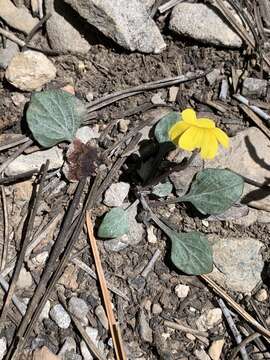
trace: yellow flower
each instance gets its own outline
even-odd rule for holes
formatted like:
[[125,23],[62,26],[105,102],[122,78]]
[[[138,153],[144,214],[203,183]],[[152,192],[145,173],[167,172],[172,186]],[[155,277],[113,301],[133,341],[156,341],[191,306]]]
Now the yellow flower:
[[169,131],[169,136],[172,141],[181,148],[188,151],[192,151],[196,149],[201,149],[200,154],[203,159],[213,159],[217,154],[218,148],[218,144],[220,144],[227,149],[229,146],[229,139],[226,133],[220,129],[216,127],[214,121],[210,119],[206,118],[201,118],[197,119],[196,114],[194,110],[189,108],[184,110],[181,115],[182,115],[182,120],[172,126]]

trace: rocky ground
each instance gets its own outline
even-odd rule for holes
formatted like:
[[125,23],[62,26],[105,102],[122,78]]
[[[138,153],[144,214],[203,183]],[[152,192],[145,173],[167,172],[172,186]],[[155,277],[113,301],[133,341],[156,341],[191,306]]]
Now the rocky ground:
[[[127,358],[137,360],[160,359],[169,360],[270,359],[269,344],[270,311],[269,304],[269,236],[270,210],[269,171],[270,167],[269,136],[269,64],[270,7],[267,1],[233,1],[125,0],[66,0],[62,2],[49,0],[0,0],[0,176],[1,198],[0,235],[1,242],[0,291],[0,359],[71,360],[114,359],[113,343],[99,283],[96,279],[95,264],[89,244],[86,228],[78,222],[89,189],[94,188],[100,177],[104,181],[91,196],[89,207],[96,234],[102,218],[113,207],[128,208],[130,227],[126,235],[110,240],[96,240],[112,301],[114,314],[119,323]],[[153,136],[153,127],[169,110],[180,111],[192,106],[197,112],[213,119],[231,137],[229,151],[221,150],[214,161],[203,161],[197,154],[186,170],[171,172],[166,178],[169,190],[163,195],[155,186],[159,175],[168,169],[169,164],[182,165],[191,155],[178,149],[171,152],[162,162],[159,169],[151,169],[152,183],[146,187],[147,160],[159,151]],[[64,142],[45,150],[33,139],[24,117],[32,94],[38,91],[62,89],[80,99],[89,108],[84,121],[71,144]],[[246,180],[241,201],[219,216],[203,216],[188,203],[161,205],[161,200],[183,195],[187,192],[196,173],[205,168],[226,168],[238,173]],[[202,277],[185,275],[172,265],[169,258],[170,245],[166,236],[151,220],[139,200],[141,194],[146,198],[156,215],[179,231],[199,231],[207,236],[213,250],[214,270],[208,277],[225,291],[225,296],[216,292]],[[87,176],[87,182],[67,227],[64,222],[80,179]],[[141,92],[124,94],[123,90],[169,78],[169,85],[146,86]],[[49,170],[38,194],[36,185],[41,180],[38,171],[48,158]],[[52,273],[64,258],[65,262],[55,281]],[[108,103],[106,96],[115,93],[121,96]],[[239,312],[228,300],[228,296],[240,306]],[[253,322],[243,316],[243,310],[251,314]],[[186,75],[184,83],[178,80],[179,75]],[[17,337],[20,345],[15,357]],[[142,153],[142,144],[146,144],[147,151]],[[17,280],[14,288],[11,276]],[[44,287],[38,295],[40,283]],[[134,140],[140,134],[139,143]]]

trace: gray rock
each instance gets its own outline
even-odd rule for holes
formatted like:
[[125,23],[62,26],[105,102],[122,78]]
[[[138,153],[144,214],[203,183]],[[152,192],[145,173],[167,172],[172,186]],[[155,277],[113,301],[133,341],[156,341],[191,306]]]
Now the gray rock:
[[51,305],[49,299],[45,304],[39,316],[39,320],[41,323],[44,319],[48,319],[49,317],[50,307]]
[[14,28],[27,34],[29,33],[38,22],[38,19],[32,17],[32,16],[28,10],[24,7],[17,7],[9,0],[0,0],[0,18],[1,18],[9,25]]
[[75,315],[78,319],[83,320],[84,320],[88,313],[89,309],[89,308],[86,302],[82,299],[75,296],[74,296],[72,297],[71,297],[68,303],[68,307],[70,312]]
[[242,44],[242,40],[227,24],[218,14],[207,5],[200,3],[180,3],[174,7],[170,21],[170,29],[179,34],[180,35],[186,36],[207,44],[222,46],[239,48]]
[[89,43],[82,37],[78,30],[71,25],[65,18],[55,11],[53,4],[55,2],[52,0],[46,0],[46,8],[48,12],[51,12],[51,17],[47,20],[46,25],[47,32],[49,39],[50,44],[52,48],[61,51],[67,51],[81,53],[85,54],[89,51],[91,47]]
[[[99,346],[98,337],[98,330],[94,328],[90,327],[86,327],[86,329],[85,329],[88,335],[96,346],[98,347]],[[80,349],[84,360],[92,360],[93,358],[85,342],[81,340],[80,345]]]
[[148,321],[145,314],[143,310],[140,310],[139,316],[138,321],[139,319],[139,329],[140,335],[143,341],[147,342],[152,343],[153,339],[153,332],[149,325]]
[[76,133],[75,137],[85,144],[89,141],[93,139],[96,139],[100,137],[99,129],[99,125],[97,123],[96,125],[89,127],[91,126],[84,126],[79,128]]
[[[270,162],[269,141],[268,137],[256,127],[251,127],[230,138],[230,146],[227,150],[220,147],[218,156],[213,160],[209,161],[205,161],[205,168],[227,168],[259,183],[263,184],[269,177],[269,166]],[[262,210],[270,211],[270,195],[268,189],[261,189],[252,185],[245,183],[243,196],[242,197],[242,202],[252,207]]]
[[206,76],[207,82],[208,80],[209,85],[213,85],[220,77],[221,74],[220,69],[214,69],[214,70],[207,74]]
[[247,96],[263,97],[266,95],[267,89],[267,80],[260,79],[254,78],[247,78],[243,81],[242,90],[242,94],[245,96]]
[[43,54],[36,51],[28,50],[22,53],[19,53],[13,57],[6,71],[5,75],[7,80],[13,85],[21,90],[26,91],[31,91],[36,90],[40,88],[47,83],[52,80],[56,77],[56,69],[53,63]]
[[20,272],[16,286],[17,288],[22,289],[26,289],[31,287],[33,282],[32,277],[30,272],[26,270],[24,266],[23,266]]
[[51,319],[55,321],[59,328],[63,329],[67,329],[69,326],[71,322],[71,319],[69,315],[66,311],[61,304],[56,304],[55,307],[54,305],[50,311],[50,315]]
[[147,10],[151,10],[151,9],[156,2],[156,0],[140,0],[144,5],[145,6]]
[[41,165],[45,163],[47,159],[50,161],[49,166],[49,170],[57,169],[62,166],[63,162],[63,151],[57,147],[54,147],[47,150],[41,151],[37,151],[37,152],[25,155],[23,154],[16,158],[7,168],[5,172],[7,176],[16,175],[25,172],[33,170],[40,170]]
[[209,237],[213,250],[214,265],[215,265],[212,273],[208,274],[212,279],[222,286],[231,290],[249,294],[261,281],[261,275],[264,265],[261,253],[260,255],[263,244],[256,239],[243,237],[239,238],[229,238],[223,239],[214,235]]
[[201,350],[196,349],[194,352],[194,354],[196,357],[196,359],[201,360],[211,360],[211,359],[205,351],[206,350],[201,349]]
[[19,48],[17,44],[7,39],[6,44],[6,48],[0,48],[0,68],[5,69],[7,68],[10,62],[15,55],[19,52]]
[[76,351],[76,344],[75,340],[71,337],[67,337],[65,340],[65,341],[58,354],[58,355],[61,359],[65,360],[66,358],[67,353],[71,353],[71,352],[75,353]]
[[127,197],[130,187],[131,186],[127,183],[123,182],[119,182],[111,185],[105,193],[104,202],[105,205],[112,207],[120,207],[123,203],[124,199]]
[[0,360],[4,359],[5,353],[6,355],[7,346],[7,342],[6,338],[2,337],[1,339],[0,337]]
[[104,328],[105,328],[107,331],[109,327],[108,326],[108,321],[105,310],[104,309],[102,305],[98,305],[95,309],[95,314]]
[[114,0],[113,2],[110,0],[65,0],[65,2],[71,5],[73,9],[77,11],[81,16],[98,29],[105,35],[111,38],[122,47],[132,51],[140,51],[146,53],[159,53],[165,49],[166,45],[155,23],[150,17],[146,8],[140,0]]
[[220,308],[212,308],[214,309],[210,309],[204,310],[200,316],[196,321],[196,325],[198,330],[201,331],[206,331],[211,329],[217,325],[222,319],[222,312]]

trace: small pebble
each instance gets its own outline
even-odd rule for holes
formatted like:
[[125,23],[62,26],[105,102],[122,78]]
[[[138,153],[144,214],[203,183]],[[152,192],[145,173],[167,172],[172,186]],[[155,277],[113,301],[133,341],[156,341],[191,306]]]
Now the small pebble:
[[[94,344],[98,347],[98,339],[97,341],[98,334],[98,330],[94,328],[90,327],[86,327],[86,329],[85,329],[88,336],[90,337]],[[88,351],[88,347],[84,341],[81,341],[80,344],[80,349],[84,360],[92,360],[93,358],[89,350]]]
[[2,337],[4,338],[0,338],[0,360],[4,359],[4,355],[6,354],[7,347],[7,343],[6,338]]
[[160,315],[158,314],[162,313],[163,310],[160,304],[158,303],[154,303],[152,306],[152,313],[155,315]]
[[220,308],[215,308],[207,311],[204,311],[201,316],[200,316],[196,322],[197,327],[199,331],[206,331],[212,328],[219,323],[222,319],[222,312]]
[[128,127],[130,123],[130,120],[122,119],[120,119],[118,123],[119,131],[123,133],[126,133],[128,131]]
[[98,305],[95,309],[95,314],[104,328],[105,328],[107,331],[109,327],[108,326],[108,320],[104,309],[102,305]]
[[16,286],[20,289],[26,289],[31,287],[33,282],[32,277],[30,272],[28,271],[23,267],[22,268],[20,272],[18,280]]
[[120,207],[123,203],[124,199],[127,197],[130,187],[131,186],[127,183],[123,182],[119,182],[117,183],[113,183],[108,189],[105,193],[104,202],[105,205],[112,207]]
[[186,285],[180,284],[178,284],[175,288],[175,292],[178,298],[186,298],[190,290],[190,287]]
[[176,100],[179,89],[179,87],[175,86],[173,86],[169,88],[169,102],[175,102]]
[[1,48],[0,46],[0,69],[6,69],[14,56],[18,53],[19,53],[19,46],[11,40],[7,39],[6,44],[6,48]]
[[75,354],[76,350],[76,344],[75,340],[71,337],[67,337],[65,340],[65,341],[58,354],[58,356],[65,360],[66,356],[64,355],[68,352],[72,352],[72,350]]
[[258,301],[263,302],[267,300],[268,298],[268,294],[266,290],[264,289],[260,289],[255,295],[255,299]]
[[139,314],[139,329],[140,335],[143,341],[150,343],[152,343],[153,339],[153,332],[149,325],[148,321],[145,314],[143,310],[141,310]]
[[147,239],[149,243],[155,244],[157,242],[157,238],[155,234],[154,233],[154,229],[155,229],[153,225],[149,225],[147,228]]
[[243,81],[242,94],[245,96],[251,96],[262,97],[266,95],[267,89],[267,80],[260,79],[254,78],[247,78]]
[[77,131],[75,137],[85,144],[89,141],[93,139],[96,139],[100,137],[99,129],[99,125],[97,124],[91,127],[87,126],[80,127]]
[[219,79],[220,75],[220,69],[214,69],[214,70],[207,74],[206,77],[209,84],[210,85],[212,85]]
[[50,307],[51,305],[49,299],[45,304],[45,305],[42,310],[39,316],[39,320],[41,323],[44,319],[48,319],[49,317]]
[[160,104],[166,104],[166,103],[162,97],[162,93],[156,93],[156,94],[152,96],[151,101],[152,103],[157,105]]
[[20,106],[21,104],[25,104],[27,101],[26,97],[23,94],[19,93],[13,93],[11,96],[12,102],[13,102],[15,106]]
[[74,296],[75,297],[71,297],[68,303],[68,308],[71,313],[75,315],[78,319],[83,320],[87,316],[89,309],[89,308],[86,302],[82,299]]
[[67,329],[69,326],[71,322],[71,319],[69,315],[66,311],[61,304],[56,304],[50,311],[50,316],[55,322],[61,329]]
[[221,339],[213,341],[209,348],[208,353],[212,360],[219,360],[221,355],[223,346],[224,346],[225,341],[224,339]]
[[88,102],[91,102],[94,98],[94,94],[92,92],[88,92],[86,95],[86,98]]

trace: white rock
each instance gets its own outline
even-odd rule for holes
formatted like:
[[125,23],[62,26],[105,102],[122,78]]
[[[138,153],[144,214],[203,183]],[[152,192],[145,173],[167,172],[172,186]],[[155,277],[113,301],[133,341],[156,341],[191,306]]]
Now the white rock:
[[11,61],[14,56],[19,52],[19,48],[17,44],[8,39],[7,38],[6,44],[6,48],[0,48],[0,68],[5,69],[7,68]]
[[207,44],[240,48],[242,44],[241,39],[214,10],[205,4],[199,3],[188,3],[184,2],[177,5],[173,9],[170,21],[170,29],[181,35],[189,37]]
[[255,298],[257,301],[264,302],[268,299],[268,293],[265,289],[261,289],[255,294]]
[[81,16],[98,29],[105,35],[111,38],[121,46],[132,51],[140,51],[146,53],[159,53],[165,49],[166,45],[155,23],[150,17],[144,4],[139,0],[114,0],[113,2],[110,0],[65,0],[65,2],[71,5]]
[[256,98],[260,97],[264,97],[266,95],[268,82],[266,81],[268,80],[253,78],[248,78],[244,79],[242,87],[242,94],[245,96],[255,96]]
[[105,193],[104,204],[111,207],[120,207],[123,203],[124,199],[127,197],[130,187],[131,186],[127,183],[123,182],[119,182],[111,185]]
[[24,7],[17,7],[9,0],[0,0],[0,18],[2,18],[6,23],[12,27],[25,33],[28,34],[38,22],[38,19],[32,17],[28,10]]
[[4,355],[6,354],[7,346],[7,342],[6,338],[2,337],[4,338],[0,338],[0,360],[4,359]]
[[153,225],[149,225],[147,228],[147,239],[149,243],[155,244],[157,242],[157,238],[155,234],[154,233],[154,229],[155,229]]
[[70,336],[66,338],[64,343],[59,352],[58,355],[61,359],[65,360],[66,356],[64,355],[68,352],[69,352],[73,351],[75,354],[76,350],[76,344],[75,340],[71,337]]
[[63,329],[67,329],[69,326],[71,322],[71,319],[69,315],[66,311],[61,304],[56,304],[55,307],[54,305],[50,311],[50,316],[55,322],[58,326],[59,328]]
[[87,316],[89,309],[89,308],[86,302],[82,299],[75,296],[71,297],[68,303],[68,307],[70,312],[75,315],[78,319],[83,320]]
[[28,271],[23,267],[22,268],[20,272],[18,280],[16,286],[19,289],[27,289],[31,287],[33,282],[32,277],[30,272]]
[[108,321],[105,310],[104,309],[102,305],[98,305],[95,309],[95,314],[104,328],[105,328],[107,331],[109,327],[108,326]]
[[169,102],[175,102],[176,100],[179,89],[179,87],[175,86],[173,86],[169,88]]
[[126,133],[128,131],[128,127],[130,122],[130,120],[122,119],[120,119],[118,123],[119,131],[123,133]]
[[85,144],[89,141],[93,139],[96,139],[100,137],[99,128],[98,124],[95,125],[91,127],[89,126],[84,126],[79,128],[76,133],[75,137]]
[[261,282],[261,273],[264,266],[264,262],[262,258],[261,251],[263,244],[256,239],[244,237],[236,238],[221,238],[213,235],[208,237],[213,249],[214,268],[212,273],[208,274],[212,279],[222,286],[231,290],[241,292],[248,294]]
[[219,360],[221,355],[223,346],[224,346],[225,341],[224,339],[221,339],[213,341],[209,348],[208,353],[211,359],[214,360]]
[[178,298],[185,298],[187,297],[190,290],[190,287],[186,285],[180,284],[178,284],[175,288],[175,292]]
[[18,157],[9,165],[5,171],[6,175],[9,176],[16,175],[25,172],[33,170],[40,170],[41,165],[45,163],[47,159],[50,161],[49,166],[49,170],[57,169],[62,166],[63,162],[63,151],[57,147],[54,147],[47,150],[39,151],[26,155],[23,154]]
[[[93,358],[85,342],[81,340],[80,345],[80,349],[84,360],[92,360]],[[88,335],[97,347],[99,345],[97,337],[98,337],[98,330],[94,328],[90,327],[86,327],[86,329],[85,329]]]
[[[47,20],[46,24],[46,28],[49,39],[50,44],[52,48],[57,50],[66,52],[67,51],[75,52],[84,54],[88,52],[91,47],[89,43],[83,38],[78,30],[74,27],[62,16],[54,10],[53,0],[46,0],[46,7],[47,11],[51,13],[51,17]],[[63,7],[62,12],[63,14],[65,11],[65,7]],[[61,2],[59,4],[61,7]]]
[[163,310],[160,304],[158,303],[154,303],[152,307],[152,313],[155,315],[160,315],[158,314],[162,313]]
[[44,319],[48,319],[49,317],[50,307],[51,305],[49,299],[45,304],[45,305],[42,310],[39,317],[39,320],[41,323]]
[[20,89],[24,91],[33,91],[38,89],[56,77],[56,69],[53,63],[43,54],[36,51],[28,50],[21,53],[16,54],[12,59],[7,69],[5,74],[6,78],[11,84]]
[[209,310],[203,311],[202,315],[200,316],[196,322],[196,325],[199,331],[206,331],[213,328],[216,325],[222,320],[222,312],[220,308],[215,308]]
[[196,350],[195,349],[194,354],[198,360],[211,360],[210,358],[205,351],[206,350],[200,349],[202,350]]
[[[11,96],[12,102],[15,104],[13,105],[20,106],[22,104],[24,105],[27,101],[26,97],[23,94],[19,93],[13,93]],[[1,53],[0,56],[1,58]]]
[[[269,139],[262,131],[255,127],[252,127],[240,132],[235,136],[230,139],[230,147],[226,150],[220,147],[218,156],[213,161],[205,161],[205,167],[216,168],[227,168],[247,178],[251,179],[260,183],[264,183],[269,176],[269,169],[268,164],[270,164]],[[252,185],[245,183],[244,192],[242,197],[249,206],[262,210],[270,211],[270,196],[268,190],[260,189]]]
[[151,99],[151,101],[152,103],[157,105],[162,104],[166,104],[165,100],[162,97],[162,93],[159,92],[159,93],[154,94]]

